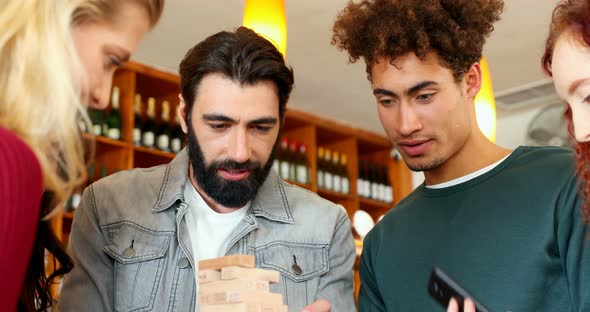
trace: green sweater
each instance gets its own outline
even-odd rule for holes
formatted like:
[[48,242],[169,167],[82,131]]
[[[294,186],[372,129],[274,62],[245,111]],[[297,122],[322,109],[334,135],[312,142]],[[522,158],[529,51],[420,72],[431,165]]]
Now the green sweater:
[[564,149],[520,147],[494,169],[469,181],[442,189],[429,189],[422,185],[396,206],[366,237],[360,266],[361,288],[359,299],[359,311],[445,311],[428,293],[427,284],[432,267],[437,265],[462,286],[491,311],[590,311],[590,234],[582,222],[572,152]]

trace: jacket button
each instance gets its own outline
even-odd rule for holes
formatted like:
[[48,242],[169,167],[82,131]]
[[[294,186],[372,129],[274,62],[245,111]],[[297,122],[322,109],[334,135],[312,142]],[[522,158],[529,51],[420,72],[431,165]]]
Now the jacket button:
[[135,256],[135,250],[131,247],[127,248],[126,248],[123,253],[123,256],[127,258],[130,258]]
[[182,269],[187,268],[190,264],[188,258],[184,257],[180,259],[179,258],[177,265]]
[[300,266],[296,263],[292,265],[292,269],[293,271],[296,275],[300,275],[302,274],[302,270]]

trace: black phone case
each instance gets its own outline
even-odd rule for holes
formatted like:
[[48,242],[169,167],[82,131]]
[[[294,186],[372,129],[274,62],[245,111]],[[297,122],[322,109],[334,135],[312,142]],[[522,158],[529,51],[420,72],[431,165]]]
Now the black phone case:
[[432,297],[442,305],[445,309],[447,308],[451,298],[455,298],[458,302],[460,312],[463,312],[463,302],[465,298],[470,298],[475,304],[477,312],[488,312],[488,309],[481,304],[471,295],[456,282],[450,278],[447,274],[437,267],[434,267],[431,274],[428,285],[428,291]]

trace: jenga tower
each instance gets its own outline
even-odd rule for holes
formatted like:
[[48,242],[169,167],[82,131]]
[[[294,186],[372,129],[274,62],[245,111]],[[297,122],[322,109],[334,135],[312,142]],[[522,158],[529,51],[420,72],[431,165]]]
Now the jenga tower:
[[201,312],[288,312],[288,306],[283,304],[282,294],[270,293],[269,284],[279,282],[280,275],[278,271],[255,268],[255,258],[251,255],[234,255],[200,261],[198,274],[199,282],[199,308]]

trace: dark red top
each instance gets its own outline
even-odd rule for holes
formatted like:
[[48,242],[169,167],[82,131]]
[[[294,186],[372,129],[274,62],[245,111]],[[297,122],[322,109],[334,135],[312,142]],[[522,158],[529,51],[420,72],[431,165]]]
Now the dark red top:
[[4,281],[0,283],[0,303],[3,311],[15,311],[31,253],[39,219],[41,200],[43,192],[42,171],[39,163],[33,151],[19,138],[13,133],[0,127],[0,275]]

